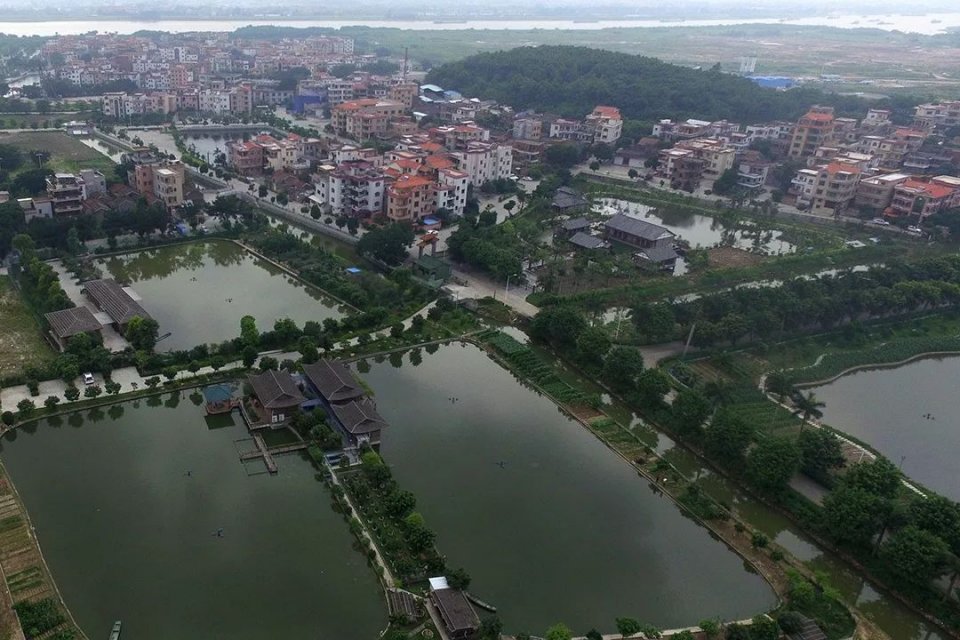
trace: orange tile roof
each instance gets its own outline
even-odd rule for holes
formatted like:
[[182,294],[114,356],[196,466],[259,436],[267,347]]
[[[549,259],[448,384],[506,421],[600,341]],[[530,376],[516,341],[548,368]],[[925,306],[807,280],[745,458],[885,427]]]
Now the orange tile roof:
[[454,166],[454,162],[448,157],[439,155],[431,155],[426,158],[424,164],[429,168],[438,170],[450,168]]
[[859,173],[861,172],[860,168],[856,165],[839,162],[833,162],[826,166],[826,171],[831,174],[840,172]]
[[606,118],[615,119],[621,119],[621,115],[619,109],[614,107],[599,105],[594,108],[593,113],[601,116]]
[[443,149],[443,145],[439,143],[433,142],[426,142],[420,145],[423,150],[429,152],[434,152],[439,151]]
[[401,159],[396,161],[396,165],[403,169],[417,169],[420,167],[420,163],[415,160],[411,159]]
[[923,191],[926,196],[935,199],[945,198],[954,193],[954,189],[947,186],[933,183],[929,183],[914,179],[910,179],[898,186]]
[[803,117],[806,119],[815,121],[826,122],[832,121],[835,117],[833,115],[828,113],[813,112],[809,112]]
[[392,185],[392,189],[412,189],[430,185],[432,181],[426,178],[417,176],[403,175]]

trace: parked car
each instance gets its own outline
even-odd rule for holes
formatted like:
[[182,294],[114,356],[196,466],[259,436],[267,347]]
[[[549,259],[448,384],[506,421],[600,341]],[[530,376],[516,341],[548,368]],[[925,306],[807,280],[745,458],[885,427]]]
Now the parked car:
[[881,226],[889,226],[890,224],[888,221],[882,218],[873,218],[870,222],[873,224]]
[[922,231],[923,232],[921,228],[917,226],[909,226],[905,229],[908,233],[917,234],[922,234]]
[[82,376],[83,383],[86,385],[91,385],[95,383],[95,379],[92,373],[83,373]]

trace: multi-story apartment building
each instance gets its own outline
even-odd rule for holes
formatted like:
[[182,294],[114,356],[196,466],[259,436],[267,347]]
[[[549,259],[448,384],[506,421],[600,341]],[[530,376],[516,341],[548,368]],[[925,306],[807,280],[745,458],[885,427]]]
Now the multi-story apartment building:
[[63,216],[76,215],[82,213],[83,189],[83,181],[77,176],[70,173],[57,173],[46,178],[46,192],[52,204],[54,216]]
[[947,209],[960,205],[960,178],[949,176],[938,176],[927,181],[913,178],[903,181],[895,186],[892,200],[888,212],[895,216],[901,216],[916,217],[918,222],[922,222],[926,217]]
[[832,141],[835,126],[833,108],[815,105],[799,120],[794,130],[788,153],[791,158],[805,158],[814,155],[816,149],[822,146],[829,146]]
[[489,181],[508,178],[512,173],[512,147],[508,145],[484,142],[470,142],[464,150],[454,152],[452,156],[457,160],[459,170],[469,175],[470,183],[475,186],[479,186]]
[[403,115],[405,108],[403,104],[390,100],[381,100],[372,98],[344,102],[333,107],[331,117],[331,123],[338,134],[347,136],[360,140],[365,140],[377,135],[384,135],[388,130],[390,121]]
[[463,215],[465,209],[469,184],[469,176],[464,172],[450,168],[437,170],[436,199],[436,209],[442,208],[450,211],[453,216],[458,217]]
[[549,134],[549,138],[572,141],[579,141],[581,138],[581,122],[579,121],[559,118],[550,123]]
[[592,133],[592,143],[597,144],[601,143],[611,145],[615,143],[622,135],[623,120],[619,110],[615,107],[599,105],[594,108],[593,112],[584,119],[584,128],[588,134]]
[[436,203],[435,182],[423,177],[412,175],[401,175],[387,189],[387,198],[386,215],[391,221],[402,222],[406,221],[413,222],[419,220],[436,212]]
[[543,122],[538,118],[525,117],[516,119],[513,124],[512,137],[516,140],[532,140],[536,141],[542,139],[543,127]]
[[106,179],[102,172],[92,169],[83,169],[78,172],[82,190],[82,199],[85,200],[92,196],[106,192]]
[[703,166],[701,178],[715,180],[726,171],[734,167],[736,158],[736,150],[717,138],[701,138],[679,142],[675,148],[692,151],[695,157],[703,161]]
[[384,210],[385,194],[387,179],[383,172],[367,161],[345,161],[335,168],[322,168],[315,185],[317,198],[329,206],[333,215],[365,218],[381,214]]
[[917,127],[928,130],[947,128],[960,125],[960,101],[945,102],[932,104],[923,104],[915,107],[914,122]]
[[855,199],[855,205],[859,207],[877,212],[882,212],[890,206],[896,186],[910,179],[909,175],[901,173],[891,173],[863,179],[859,183]]
[[490,141],[490,131],[471,122],[465,122],[457,125],[437,127],[429,129],[430,138],[442,145],[449,151],[464,150],[470,143]]
[[241,175],[248,176],[260,175],[264,167],[264,162],[263,147],[255,142],[251,141],[232,141],[227,143],[226,148],[227,162],[229,166]]
[[162,166],[153,168],[153,194],[168,210],[178,207],[183,204],[183,186],[184,180],[182,164],[178,167],[168,167]]
[[861,171],[858,165],[835,161],[811,170],[801,170],[798,174],[798,180],[802,175],[806,185],[806,175],[804,171],[816,171],[816,176],[812,194],[807,201],[811,212],[820,215],[839,215],[849,207],[855,198],[861,175]]
[[157,158],[149,155],[144,155],[131,158],[135,164],[132,171],[128,172],[128,183],[139,193],[150,198],[155,198],[164,204],[167,209],[177,208],[183,204],[184,165],[180,161]]

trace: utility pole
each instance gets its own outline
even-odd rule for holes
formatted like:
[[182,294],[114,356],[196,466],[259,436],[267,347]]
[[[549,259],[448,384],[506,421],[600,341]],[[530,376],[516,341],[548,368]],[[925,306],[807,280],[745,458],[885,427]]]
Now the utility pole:
[[696,325],[694,322],[691,328],[683,350],[682,357],[685,357],[692,341]]

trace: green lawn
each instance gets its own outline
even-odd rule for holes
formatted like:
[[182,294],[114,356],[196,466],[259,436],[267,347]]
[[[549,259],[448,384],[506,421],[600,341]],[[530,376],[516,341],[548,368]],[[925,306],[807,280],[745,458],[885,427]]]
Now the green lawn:
[[0,377],[4,377],[22,372],[25,368],[34,365],[41,365],[52,359],[54,355],[52,350],[44,340],[33,316],[20,299],[18,292],[14,290],[6,277],[0,277]]
[[[112,176],[115,164],[110,158],[83,144],[80,140],[61,132],[22,132],[6,134],[0,131],[0,144],[9,144],[17,147],[27,154],[37,151],[44,151],[50,153],[50,158],[45,165],[56,172],[74,172],[88,168],[97,169]],[[22,169],[26,169],[37,165],[25,162]]]

